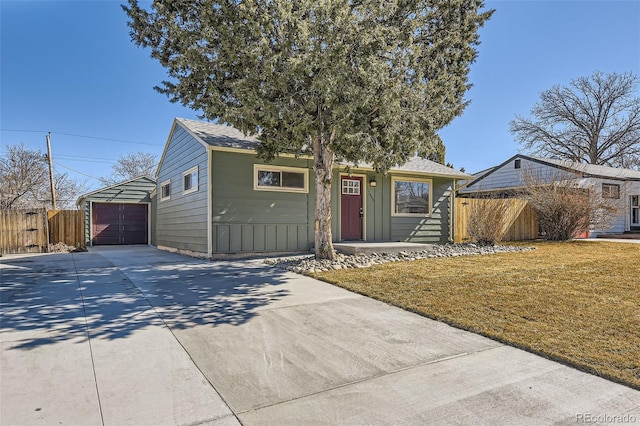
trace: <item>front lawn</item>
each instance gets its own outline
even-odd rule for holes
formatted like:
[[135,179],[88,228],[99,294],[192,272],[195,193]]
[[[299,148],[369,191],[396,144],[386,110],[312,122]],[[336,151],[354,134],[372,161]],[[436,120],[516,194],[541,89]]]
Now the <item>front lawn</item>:
[[547,357],[576,367],[594,374],[640,389],[640,244],[635,244],[575,241],[564,243],[534,243],[537,250],[513,253],[433,259],[391,263],[364,269],[350,269],[316,273],[315,277],[353,291]]

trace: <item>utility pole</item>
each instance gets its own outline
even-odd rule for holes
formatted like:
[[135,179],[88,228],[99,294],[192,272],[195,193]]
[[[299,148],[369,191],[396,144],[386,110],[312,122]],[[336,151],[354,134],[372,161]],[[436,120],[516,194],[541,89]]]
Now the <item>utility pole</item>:
[[46,137],[47,145],[48,158],[50,183],[51,194],[52,206],[53,210],[56,210],[56,199],[54,181],[53,165],[52,160],[51,149],[50,136],[50,132],[48,132]]

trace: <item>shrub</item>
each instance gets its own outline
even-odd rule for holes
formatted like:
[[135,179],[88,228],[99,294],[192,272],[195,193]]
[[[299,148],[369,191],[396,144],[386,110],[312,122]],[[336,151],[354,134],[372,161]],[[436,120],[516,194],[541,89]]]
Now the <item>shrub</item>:
[[598,229],[606,229],[610,227],[620,207],[618,200],[603,198],[601,194],[578,175],[566,172],[542,177],[529,173],[525,174],[525,187],[526,197],[535,211],[538,218],[541,234],[546,240],[562,241],[569,240],[593,228]]
[[476,198],[470,200],[470,204],[468,226],[468,234],[476,243],[487,245],[493,245],[497,242],[501,241],[507,231],[506,227],[510,201],[509,199],[502,199]]

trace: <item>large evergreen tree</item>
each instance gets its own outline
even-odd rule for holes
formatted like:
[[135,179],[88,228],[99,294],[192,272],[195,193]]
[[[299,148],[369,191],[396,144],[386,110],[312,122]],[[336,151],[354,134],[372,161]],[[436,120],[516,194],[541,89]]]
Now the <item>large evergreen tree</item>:
[[151,48],[151,55],[167,68],[170,79],[156,89],[174,101],[200,111],[208,119],[228,123],[248,134],[257,134],[261,142],[258,155],[268,161],[281,153],[313,155],[316,188],[315,233],[316,257],[334,257],[331,233],[331,189],[334,161],[369,162],[380,172],[405,162],[416,153],[424,157],[432,154],[440,141],[436,132],[461,114],[466,104],[464,94],[469,87],[467,74],[477,54],[478,30],[493,12],[480,10],[484,5],[482,0],[288,0],[222,1],[206,0],[156,1],[146,10],[134,0],[123,8],[129,16],[132,40],[140,46]]

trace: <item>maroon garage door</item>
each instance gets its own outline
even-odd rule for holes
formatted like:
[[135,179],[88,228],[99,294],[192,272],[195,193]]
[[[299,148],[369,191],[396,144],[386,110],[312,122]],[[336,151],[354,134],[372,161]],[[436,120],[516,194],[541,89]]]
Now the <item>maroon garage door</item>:
[[92,245],[113,245],[148,244],[148,205],[144,204],[97,203],[93,203],[92,213]]

